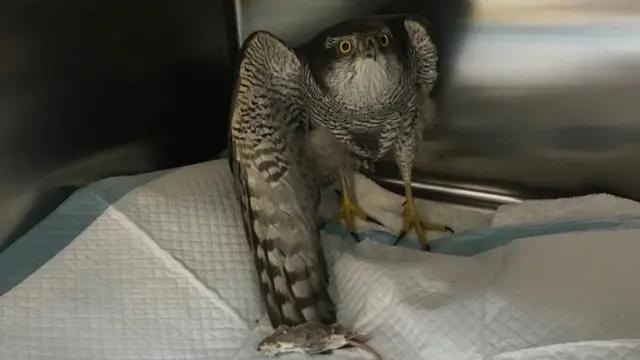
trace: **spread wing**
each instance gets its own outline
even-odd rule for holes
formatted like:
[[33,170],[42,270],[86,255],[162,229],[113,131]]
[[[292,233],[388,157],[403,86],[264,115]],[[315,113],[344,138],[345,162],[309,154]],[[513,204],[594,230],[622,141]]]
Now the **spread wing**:
[[325,262],[320,245],[316,219],[316,190],[308,174],[310,170],[305,164],[303,148],[306,133],[302,119],[302,99],[298,83],[301,63],[292,50],[270,33],[259,31],[249,36],[241,50],[235,90],[233,98],[230,131],[229,159],[241,208],[245,232],[254,256],[260,288],[273,328],[283,325],[292,326],[312,320],[329,323],[335,321],[334,306],[327,293],[327,279]]
[[430,92],[434,87],[438,77],[437,66],[438,56],[436,47],[432,40],[429,31],[429,24],[426,19],[418,15],[409,15],[404,19],[404,24],[409,40],[409,44],[408,54],[410,65],[417,76],[420,87],[425,91]]
[[438,58],[437,49],[430,35],[430,24],[424,17],[417,15],[409,15],[405,17],[404,26],[408,36],[408,53],[409,63],[417,78],[417,81],[421,91],[419,98],[419,115],[421,121],[416,122],[417,129],[415,133],[418,136],[417,141],[421,140],[424,129],[432,127],[435,123],[435,104],[430,94],[434,87],[438,78],[437,64]]

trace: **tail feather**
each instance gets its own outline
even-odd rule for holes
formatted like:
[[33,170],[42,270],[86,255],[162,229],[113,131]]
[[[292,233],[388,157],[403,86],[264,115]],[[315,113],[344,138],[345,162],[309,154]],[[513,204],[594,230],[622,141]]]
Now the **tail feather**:
[[325,323],[335,322],[335,314],[333,304],[326,291],[327,285],[323,274],[317,274],[319,266],[305,258],[304,253],[297,253],[288,257],[279,249],[274,248],[269,250],[269,246],[259,246],[260,250],[256,252],[256,265],[259,274],[260,288],[266,301],[267,312],[271,322],[274,327],[281,325],[293,326],[310,321],[317,321]]

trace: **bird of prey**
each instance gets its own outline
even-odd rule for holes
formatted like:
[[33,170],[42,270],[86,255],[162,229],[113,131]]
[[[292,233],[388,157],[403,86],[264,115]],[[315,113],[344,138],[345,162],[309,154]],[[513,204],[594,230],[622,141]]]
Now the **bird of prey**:
[[[404,223],[398,240],[413,228],[425,249],[429,249],[425,232],[429,230],[452,231],[448,226],[423,221],[415,206],[411,186],[412,166],[424,129],[435,123],[434,105],[429,94],[437,80],[437,51],[429,33],[429,24],[423,17],[415,15],[381,15],[341,22],[321,32],[297,52],[301,64],[299,85],[304,96],[305,112],[313,129],[327,129],[350,156],[351,161],[332,162],[320,161],[317,169],[334,174],[339,179],[342,197],[341,206],[334,219],[343,219],[348,229],[353,233],[355,229],[352,219],[354,215],[366,221],[373,219],[358,206],[352,188],[353,168],[376,161],[390,150],[394,151],[396,161],[404,184],[406,200],[403,211]],[[322,159],[334,159],[344,152],[335,151],[331,156],[326,156],[327,150],[323,150]],[[329,140],[322,144],[328,146]]]
[[317,209],[320,189],[327,177],[338,180],[341,188],[341,207],[336,217],[344,219],[349,230],[354,231],[352,217],[370,218],[357,204],[353,195],[352,176],[359,166],[378,159],[392,148],[405,186],[406,198],[403,214],[405,222],[401,236],[414,227],[422,244],[428,245],[424,232],[429,229],[446,231],[445,225],[423,223],[415,206],[411,190],[412,164],[424,125],[432,123],[430,99],[427,95],[437,80],[437,51],[430,37],[426,20],[415,15],[371,16],[340,22],[319,33],[306,44],[294,50],[268,31],[256,31],[246,39],[241,50],[231,112],[229,159],[241,205],[245,230],[254,255],[260,286],[272,326],[293,326],[310,321],[332,324],[335,319],[335,308],[327,292],[328,275],[319,237]]

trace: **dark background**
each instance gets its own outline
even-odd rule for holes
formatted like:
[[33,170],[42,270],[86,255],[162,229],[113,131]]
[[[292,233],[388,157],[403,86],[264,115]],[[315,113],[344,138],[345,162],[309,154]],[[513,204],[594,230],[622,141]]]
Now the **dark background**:
[[27,0],[2,0],[0,4],[0,250],[51,211],[76,188],[106,176],[144,172],[207,160],[226,147],[229,104],[237,45],[235,14],[232,1],[214,0],[120,0],[98,1],[74,0],[47,1]]

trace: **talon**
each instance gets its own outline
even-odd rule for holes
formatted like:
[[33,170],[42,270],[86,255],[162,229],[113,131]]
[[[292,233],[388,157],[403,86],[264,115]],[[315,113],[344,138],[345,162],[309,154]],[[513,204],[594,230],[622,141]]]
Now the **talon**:
[[404,230],[402,230],[396,238],[395,243],[394,241],[393,246],[397,246],[401,239],[402,240],[406,234],[406,231]]
[[342,196],[341,206],[338,212],[334,215],[333,220],[337,221],[344,220],[345,225],[353,237],[359,242],[360,240],[356,233],[355,224],[353,218],[355,216],[363,220],[372,222],[377,224],[381,224],[380,222],[367,214],[361,208],[354,204],[348,196]]
[[356,232],[355,225],[353,218],[355,216],[363,220],[375,223],[382,226],[382,223],[369,215],[353,202],[345,189],[348,189],[346,180],[344,176],[341,176],[341,191],[336,189],[335,191],[341,198],[340,208],[333,218],[334,221],[344,220],[345,225],[352,236],[357,242],[361,241]]
[[380,226],[384,226],[381,222],[374,218],[368,215],[367,215],[365,219],[366,221],[374,223]]
[[[363,220],[374,223],[380,226],[384,226],[381,222],[365,213],[366,216],[365,217]],[[342,198],[342,193],[340,190],[336,189],[334,190],[337,195]],[[360,210],[363,214],[365,212],[361,210]]]
[[[381,222],[365,213],[361,210],[358,211],[360,211],[366,215],[364,219],[363,220],[374,223],[380,226],[384,226]],[[340,190],[336,189],[334,190],[337,195],[342,198],[342,193]],[[362,217],[361,218],[362,220]]]
[[431,249],[426,236],[426,231],[437,231],[454,233],[453,229],[445,225],[440,224],[423,222],[411,198],[406,198],[403,213],[404,222],[403,227],[393,245],[397,245],[402,238],[410,231],[414,229],[424,251],[430,251]]

